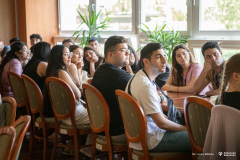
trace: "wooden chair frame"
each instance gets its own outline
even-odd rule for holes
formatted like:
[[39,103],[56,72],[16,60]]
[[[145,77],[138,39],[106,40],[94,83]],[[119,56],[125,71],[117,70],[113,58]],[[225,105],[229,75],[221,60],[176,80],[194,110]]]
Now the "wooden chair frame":
[[10,103],[12,108],[10,121],[10,125],[11,125],[15,122],[16,114],[16,100],[14,98],[10,97],[1,97],[3,103],[7,103],[6,102]]
[[11,155],[13,150],[14,143],[16,134],[16,131],[14,127],[10,126],[8,126],[0,128],[0,135],[4,134],[8,134],[10,137],[10,141],[8,145],[5,153],[3,157],[4,160],[10,160]]
[[[43,159],[46,159],[47,145],[47,140],[49,140],[49,138],[47,136],[47,129],[51,129],[55,128],[55,124],[53,123],[48,123],[46,122],[42,112],[43,104],[43,96],[41,91],[39,87],[33,79],[24,74],[22,74],[21,77],[23,81],[25,89],[27,93],[27,97],[28,99],[30,98],[29,95],[28,91],[26,87],[25,82],[26,81],[31,84],[36,92],[36,95],[35,95],[38,99],[38,107],[35,109],[31,108],[31,103],[29,102],[30,109],[32,114],[32,120],[33,128],[32,126],[33,131],[32,134],[30,141],[29,152],[30,156],[32,155],[32,151],[34,146],[34,143],[35,139],[43,140]],[[43,131],[43,137],[38,136],[36,133],[36,128],[41,128]],[[38,113],[40,114],[41,122],[38,122],[36,126],[36,119],[35,114]]]
[[[107,102],[101,92],[93,86],[89,84],[83,84],[82,86],[83,88],[84,98],[87,105],[87,109],[88,113],[93,136],[92,142],[93,141],[92,146],[93,150],[92,155],[95,155],[91,157],[92,159],[93,160],[96,154],[96,137],[97,137],[95,133],[105,132],[107,143],[107,145],[100,144],[102,145],[102,151],[108,151],[109,157],[110,160],[114,159],[113,156],[115,151],[115,154],[120,153],[127,152],[127,145],[125,146],[115,146],[112,144],[110,132],[110,110]],[[105,115],[105,121],[103,126],[98,128],[93,126],[92,121],[90,111],[88,106],[88,102],[86,98],[85,91],[86,89],[90,90],[93,93],[98,97],[102,104],[104,111]]]
[[[18,103],[16,99],[17,105],[17,107],[26,107],[27,113],[29,115],[31,115],[30,112],[28,101],[26,93],[27,93],[25,89],[24,84],[20,76],[16,73],[11,71],[7,71],[7,72],[9,79],[10,83],[12,84],[11,80],[9,76],[13,76],[17,78],[23,87],[24,89],[24,93],[26,98],[25,99],[22,103]],[[15,95],[14,89],[12,88],[14,95]]]
[[184,115],[187,129],[189,136],[190,141],[193,154],[194,153],[196,153],[196,155],[193,155],[193,159],[197,159],[197,153],[203,153],[203,148],[198,145],[195,140],[193,136],[192,129],[191,129],[189,117],[187,116],[188,114],[188,104],[192,102],[195,103],[197,103],[203,106],[204,106],[210,110],[214,107],[214,103],[213,105],[212,103],[208,101],[203,98],[194,96],[190,96],[186,98],[185,97],[184,104]]
[[24,115],[26,116],[22,116],[16,121],[14,123],[12,126],[12,127],[16,128],[19,124],[24,123],[24,124],[20,131],[18,135],[16,135],[16,137],[13,148],[13,151],[11,155],[11,159],[16,159],[16,157],[18,153],[18,151],[21,146],[23,139],[24,138],[30,124],[31,118],[29,115]]
[[145,115],[141,109],[140,110],[140,106],[138,103],[132,96],[121,90],[116,90],[115,93],[116,94],[119,106],[120,106],[120,102],[119,101],[118,96],[120,96],[124,98],[130,102],[136,111],[137,112],[141,127],[140,132],[140,134],[136,137],[131,137],[128,132],[125,121],[123,115],[121,107],[120,108],[121,113],[123,121],[126,134],[128,141],[128,159],[131,160],[132,160],[132,154],[133,156],[132,148],[129,147],[129,142],[136,143],[136,142],[140,142],[142,146],[144,155],[142,156],[134,154],[138,157],[138,160],[174,160],[176,159],[181,160],[185,160],[190,158],[191,157],[188,153],[184,154],[177,155],[162,157],[153,157],[153,158],[149,156],[149,152],[147,144],[147,123]]
[[[78,153],[79,149],[79,144],[78,135],[86,135],[91,133],[91,129],[78,129],[76,128],[75,115],[76,101],[75,96],[71,88],[67,83],[60,79],[56,77],[49,77],[46,79],[46,83],[49,96],[52,106],[54,106],[54,104],[52,100],[49,88],[49,83],[51,82],[55,82],[59,84],[65,88],[70,98],[70,103],[71,107],[69,112],[67,114],[63,115],[58,115],[54,107],[52,107],[54,112],[55,124],[55,140],[51,159],[54,159],[55,154],[57,145],[63,147],[67,147],[74,148],[75,150],[75,159],[77,160],[79,155]],[[74,146],[66,146],[68,145],[58,143],[58,134],[64,134],[66,135],[73,136],[74,138]],[[61,133],[59,125],[60,125],[58,119],[65,119],[67,118],[70,117],[72,124],[73,129],[66,129],[66,133]],[[82,149],[82,147],[87,147],[80,144]],[[80,141],[82,141],[81,138]]]

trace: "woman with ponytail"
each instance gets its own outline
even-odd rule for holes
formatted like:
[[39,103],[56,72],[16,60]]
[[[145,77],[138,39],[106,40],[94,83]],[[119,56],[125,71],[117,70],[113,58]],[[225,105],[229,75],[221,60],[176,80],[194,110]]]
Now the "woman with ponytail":
[[239,102],[240,96],[240,66],[239,68],[240,60],[240,53],[238,53],[229,58],[229,59],[225,64],[223,72],[222,81],[222,90],[221,90],[219,98],[216,101],[217,103],[227,105],[235,108],[240,110],[240,100]]
[[13,93],[9,79],[7,73],[7,71],[11,71],[16,73],[20,75],[22,74],[22,67],[21,63],[28,59],[29,55],[28,49],[26,44],[22,42],[16,42],[11,46],[11,50],[7,53],[6,57],[2,60],[2,62],[0,66],[0,74],[3,90],[3,96],[6,96],[13,97]]

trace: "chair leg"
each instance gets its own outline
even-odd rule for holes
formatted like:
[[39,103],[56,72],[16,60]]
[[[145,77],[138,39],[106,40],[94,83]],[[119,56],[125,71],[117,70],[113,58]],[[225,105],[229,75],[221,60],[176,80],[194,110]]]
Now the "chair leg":
[[58,137],[59,131],[58,133],[58,128],[55,128],[55,133],[54,144],[51,157],[51,160],[53,160],[55,155],[57,145],[58,141]]
[[46,128],[43,128],[43,160],[47,159],[46,158],[47,144],[47,139]]
[[92,132],[91,135],[92,133],[92,151],[91,160],[94,160],[95,159],[96,151],[96,141],[97,135],[96,134]]
[[[78,160],[79,152],[78,154],[79,150],[79,146],[78,148],[79,144],[77,134],[74,134],[74,139],[75,153],[75,160]],[[80,154],[80,158],[81,160],[81,156]]]
[[34,138],[35,134],[35,125],[34,127],[33,125],[31,130],[33,131],[30,132],[29,145],[29,155],[31,158],[32,154],[32,153],[34,145],[35,137]]

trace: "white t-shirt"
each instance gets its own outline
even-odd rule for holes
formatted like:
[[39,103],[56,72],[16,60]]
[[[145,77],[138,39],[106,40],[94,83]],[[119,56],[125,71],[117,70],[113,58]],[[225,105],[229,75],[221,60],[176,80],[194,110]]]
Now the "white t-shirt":
[[[156,87],[148,78],[145,73],[141,70],[135,75],[135,76],[131,83],[130,90],[133,97],[137,100],[146,116],[147,124],[147,141],[148,149],[150,150],[156,147],[160,142],[163,136],[166,131],[162,129],[159,128],[149,115],[152,114],[162,112],[162,109],[160,103],[160,99],[157,93]],[[136,142],[138,143],[129,143],[130,147],[135,149],[138,150],[143,150],[140,142]],[[128,88],[129,82],[125,90],[128,94]]]

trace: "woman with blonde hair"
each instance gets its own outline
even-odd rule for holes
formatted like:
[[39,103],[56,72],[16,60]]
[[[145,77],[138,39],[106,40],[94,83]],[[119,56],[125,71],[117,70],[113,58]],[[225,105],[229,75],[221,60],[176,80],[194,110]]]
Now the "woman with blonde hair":
[[[185,45],[181,44],[177,46],[173,49],[172,56],[172,68],[171,73],[166,83],[167,84],[162,87],[162,90],[177,92],[185,92],[192,93],[193,91],[194,84],[196,80],[200,74],[202,70],[202,66],[197,63],[196,62],[193,56]],[[207,86],[200,94],[205,94],[208,90]]]
[[225,64],[222,77],[222,83],[221,81],[222,87],[222,89],[220,93],[219,100],[217,99],[216,101],[220,103],[218,104],[222,104],[230,106],[240,110],[240,100],[239,102],[240,96],[240,66],[239,68],[240,60],[240,53],[238,53],[229,58],[229,59]]

